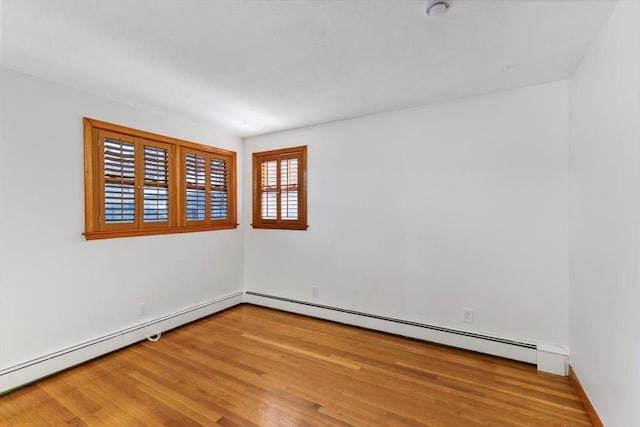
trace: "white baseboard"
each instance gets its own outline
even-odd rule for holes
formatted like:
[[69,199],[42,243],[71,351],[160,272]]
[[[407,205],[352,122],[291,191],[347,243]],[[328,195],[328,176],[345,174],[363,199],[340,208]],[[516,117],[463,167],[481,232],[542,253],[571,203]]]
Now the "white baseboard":
[[538,370],[561,375],[567,375],[564,367],[568,356],[566,350],[560,346],[507,339],[488,335],[474,333],[398,319],[367,313],[327,306],[319,304],[248,291],[245,291],[243,301],[252,304],[319,318],[418,339],[529,363],[537,365]]
[[171,313],[89,341],[85,342],[12,366],[0,369],[0,394],[4,393],[39,379],[145,339],[158,333],[166,331],[234,306],[244,302],[257,305],[404,336],[525,362],[537,365],[539,370],[560,375],[567,375],[568,353],[563,347],[549,344],[516,341],[492,336],[477,334],[366,313],[332,307],[247,291],[240,291]]
[[569,355],[567,350],[561,346],[543,343],[539,343],[537,346],[537,370],[563,376],[569,376]]
[[92,340],[42,356],[26,362],[0,370],[0,395],[11,390],[44,377],[145,339],[158,333],[166,331],[242,303],[243,293],[239,291],[203,303],[174,312]]

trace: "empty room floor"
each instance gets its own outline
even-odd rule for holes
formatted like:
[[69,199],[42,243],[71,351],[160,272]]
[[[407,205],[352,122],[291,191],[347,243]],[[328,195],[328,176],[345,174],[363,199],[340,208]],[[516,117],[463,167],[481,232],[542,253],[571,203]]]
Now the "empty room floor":
[[154,425],[291,426],[549,426],[591,426],[590,421],[569,378],[537,372],[535,366],[250,305],[240,305],[164,334],[158,342],[141,342],[0,397],[0,426],[91,425],[146,426]]

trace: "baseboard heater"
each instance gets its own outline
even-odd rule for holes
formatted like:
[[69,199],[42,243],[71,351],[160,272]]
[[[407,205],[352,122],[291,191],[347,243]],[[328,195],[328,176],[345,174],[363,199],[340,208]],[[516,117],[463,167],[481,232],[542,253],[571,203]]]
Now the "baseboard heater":
[[225,309],[242,303],[242,292],[238,291],[221,297],[161,316],[109,334],[38,357],[0,370],[0,394],[2,394],[39,379],[70,367],[84,362],[177,327]]
[[567,351],[559,346],[542,343],[526,342],[439,326],[333,306],[250,291],[245,291],[244,302],[302,314],[342,323],[395,334],[507,358],[537,365],[538,369],[544,371],[561,375],[565,375],[568,364]]
[[248,291],[244,294],[283,301],[344,313],[375,319],[409,325],[432,330],[470,337],[507,344],[530,349],[536,349],[536,345],[534,344],[505,339],[486,335],[469,332],[417,322],[384,316],[358,311],[304,301]]
[[409,337],[535,364],[542,371],[563,375],[567,375],[568,363],[568,355],[566,350],[560,346],[544,343],[532,343],[465,331],[337,307],[272,295],[249,291],[230,294],[140,323],[127,328],[20,363],[0,370],[0,395],[44,377],[119,349],[158,334],[242,303],[248,303],[301,314],[347,324]]

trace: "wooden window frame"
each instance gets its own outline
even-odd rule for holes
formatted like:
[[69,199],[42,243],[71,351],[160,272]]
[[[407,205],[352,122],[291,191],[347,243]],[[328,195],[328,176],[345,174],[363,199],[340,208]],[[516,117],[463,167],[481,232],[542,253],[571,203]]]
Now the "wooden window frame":
[[[308,230],[307,215],[307,146],[300,146],[252,153],[253,200],[253,220],[252,227],[259,229],[304,230]],[[298,175],[297,179],[298,187],[298,218],[294,220],[284,219],[281,218],[281,198],[280,171],[281,161],[294,158],[298,160]],[[276,171],[277,181],[277,186],[276,219],[268,219],[262,218],[262,163],[277,160],[277,167]]]
[[[84,117],[85,213],[85,230],[83,234],[87,240],[217,230],[237,228],[236,152],[186,141]],[[204,221],[186,221],[186,182],[184,164],[185,153],[197,153],[208,159],[218,159],[226,162],[227,180],[227,217],[223,219],[213,219],[205,217]],[[109,224],[105,223],[104,168],[103,140],[105,135],[112,137],[117,136],[121,140],[135,145],[135,211],[133,223],[119,224]],[[145,187],[144,158],[144,146],[159,148],[168,151],[168,220],[161,222],[144,222],[144,204],[143,192]],[[209,176],[206,180],[209,189]],[[209,206],[205,212],[209,213]]]

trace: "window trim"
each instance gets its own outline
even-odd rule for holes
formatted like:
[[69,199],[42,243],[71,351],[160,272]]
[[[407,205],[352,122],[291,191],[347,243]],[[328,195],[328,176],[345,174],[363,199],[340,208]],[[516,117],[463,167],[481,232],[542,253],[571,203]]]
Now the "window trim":
[[[255,229],[268,229],[299,230],[303,231],[308,229],[307,216],[307,145],[252,153],[253,209],[253,223],[250,225]],[[287,158],[298,158],[298,220],[288,220],[280,218],[280,204],[276,207],[277,215],[277,219],[273,220],[261,218],[262,201],[261,182],[261,166],[264,162],[276,159],[278,161],[276,170],[280,171],[280,161]],[[278,193],[282,190],[278,187]]]
[[[85,227],[84,235],[87,240],[152,235],[231,229],[237,228],[237,169],[236,152],[169,137],[85,117],[83,121],[84,125],[84,161]],[[101,153],[98,149],[99,132],[111,132],[121,134],[136,139],[154,144],[170,146],[168,170],[169,178],[169,221],[159,226],[141,221],[135,228],[117,229],[120,227],[106,227],[100,223],[100,216],[104,209],[104,198],[100,189],[102,169]],[[227,162],[227,174],[228,214],[226,220],[212,220],[203,225],[189,225],[184,217],[186,209],[184,203],[185,187],[182,162],[185,150],[193,150],[201,152],[211,157],[224,158]],[[140,177],[136,175],[135,180],[139,181]]]

